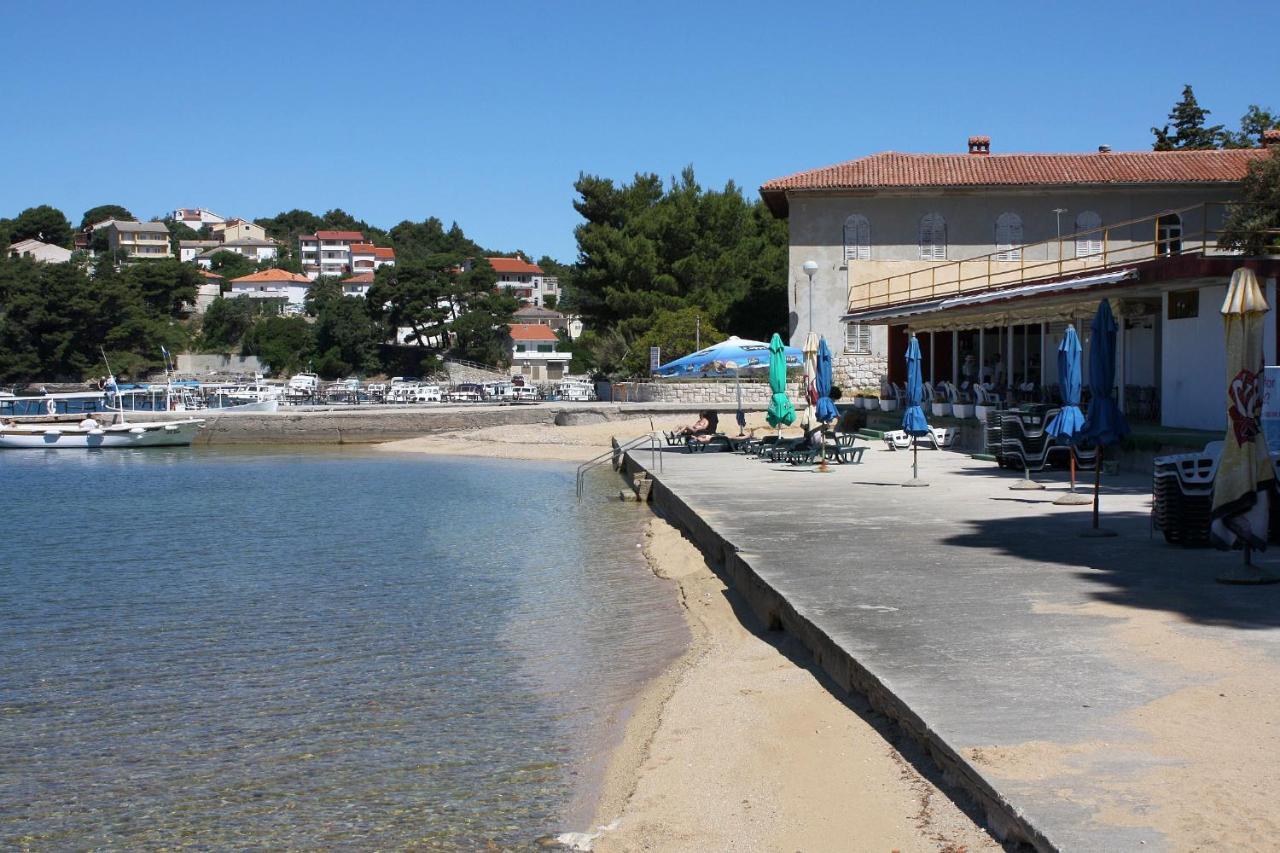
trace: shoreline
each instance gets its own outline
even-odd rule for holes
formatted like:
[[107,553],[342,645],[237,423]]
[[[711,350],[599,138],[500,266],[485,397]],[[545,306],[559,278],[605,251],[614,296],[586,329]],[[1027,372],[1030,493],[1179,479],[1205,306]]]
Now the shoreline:
[[646,526],[643,552],[654,575],[671,582],[690,630],[690,645],[665,670],[642,688],[620,739],[608,761],[593,822],[588,830],[562,833],[556,840],[569,849],[598,851],[746,849],[779,850],[844,850],[856,839],[856,849],[914,851],[999,849],[999,844],[942,790],[943,782],[927,757],[856,696],[843,700],[793,639],[763,629],[692,544],[668,522],[655,515]]

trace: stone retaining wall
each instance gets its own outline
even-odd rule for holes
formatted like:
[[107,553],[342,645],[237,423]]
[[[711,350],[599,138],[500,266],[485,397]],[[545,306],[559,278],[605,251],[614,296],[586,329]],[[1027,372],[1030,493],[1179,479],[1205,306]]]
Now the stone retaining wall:
[[833,357],[833,382],[844,390],[846,398],[850,397],[855,389],[865,388],[879,389],[882,378],[887,377],[888,367],[887,356],[838,354]]
[[[618,383],[614,384],[614,399],[636,402],[659,402],[691,404],[737,404],[737,391],[733,380],[703,380],[699,381],[677,381]],[[762,408],[768,405],[771,394],[767,382],[752,379],[741,381],[742,402],[746,408]],[[794,403],[802,399],[801,386],[799,382],[788,382],[787,393]]]

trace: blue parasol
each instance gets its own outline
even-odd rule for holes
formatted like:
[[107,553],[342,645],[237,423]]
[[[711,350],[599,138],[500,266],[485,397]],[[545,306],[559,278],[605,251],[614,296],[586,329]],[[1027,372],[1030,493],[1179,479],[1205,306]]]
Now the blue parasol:
[[1118,328],[1108,301],[1103,298],[1090,325],[1089,385],[1091,397],[1085,422],[1078,434],[1079,440],[1092,442],[1098,448],[1095,475],[1092,528],[1085,533],[1094,536],[1112,536],[1114,532],[1098,529],[1100,475],[1105,447],[1119,443],[1129,432],[1129,426],[1114,397],[1116,336]]
[[[738,370],[767,369],[770,365],[770,344],[731,336],[726,340],[660,366],[654,372],[655,376],[670,377],[732,376]],[[800,349],[793,347],[782,347],[787,367],[801,367],[804,356]]]
[[[1058,378],[1064,405],[1059,412],[1046,426],[1046,434],[1073,445],[1086,420],[1079,406],[1081,400],[1082,380],[1081,358],[1082,348],[1074,326],[1069,325],[1063,339],[1058,348]],[[1070,490],[1068,494],[1058,499],[1055,503],[1067,504],[1088,502],[1087,497],[1075,493],[1075,453],[1073,447],[1070,462]]]
[[913,456],[912,465],[913,472],[912,480],[903,485],[928,485],[918,479],[918,438],[930,434],[930,428],[925,417],[922,406],[923,396],[923,383],[921,373],[921,351],[916,335],[912,333],[909,340],[906,355],[907,376],[906,391],[906,408],[903,414],[902,424],[904,432],[912,437]]
[[817,368],[815,382],[818,397],[816,405],[816,416],[818,421],[824,423],[839,419],[839,413],[830,397],[833,383],[832,374],[832,355],[826,340],[823,336],[819,342],[817,357]]

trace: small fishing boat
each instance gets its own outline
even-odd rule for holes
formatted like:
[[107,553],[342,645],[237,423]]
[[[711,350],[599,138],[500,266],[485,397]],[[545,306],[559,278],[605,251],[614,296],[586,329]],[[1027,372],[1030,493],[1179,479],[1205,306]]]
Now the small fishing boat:
[[189,446],[204,423],[203,419],[190,418],[179,420],[154,422],[122,423],[90,427],[66,423],[0,423],[0,449],[44,448],[67,449],[139,447],[166,446]]

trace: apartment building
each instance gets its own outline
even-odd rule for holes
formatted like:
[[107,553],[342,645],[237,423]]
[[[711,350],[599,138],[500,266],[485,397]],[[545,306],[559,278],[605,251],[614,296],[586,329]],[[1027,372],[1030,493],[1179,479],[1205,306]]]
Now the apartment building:
[[572,355],[558,351],[558,337],[550,327],[538,324],[517,323],[508,326],[511,343],[511,375],[522,375],[534,381],[556,381],[566,375]]
[[[260,262],[266,260],[274,260],[278,255],[279,246],[272,240],[240,239],[223,243],[216,242],[194,258],[199,265],[206,269],[211,268],[213,257],[220,252],[232,252],[243,256],[255,262]],[[185,251],[185,247],[180,242],[180,252]]]
[[150,259],[172,257],[170,249],[170,236],[167,226],[161,222],[147,222],[108,220],[93,226],[94,231],[105,229],[109,249],[113,251],[124,250],[130,258]]
[[372,273],[382,266],[395,265],[395,249],[388,247],[377,247],[371,243],[363,242],[352,245],[350,253],[350,266],[351,272],[358,274],[367,272]]
[[197,231],[206,225],[211,227],[225,223],[225,217],[203,208],[180,208],[173,211],[172,217],[175,221],[183,224]]
[[363,244],[367,242],[361,232],[355,231],[323,230],[310,235],[304,235],[299,238],[300,257],[304,272],[309,279],[314,280],[322,276],[339,276],[352,272],[351,249],[353,245]]
[[[553,294],[558,298],[559,290],[557,279],[545,275],[541,267],[522,258],[488,257],[487,260],[497,275],[497,286],[509,290],[518,299],[526,303],[542,307],[546,295]],[[472,265],[469,260],[463,268],[469,271]]]
[[215,238],[224,243],[242,240],[266,241],[268,237],[264,228],[250,221],[238,218],[233,218],[222,223],[211,226],[211,230]]

